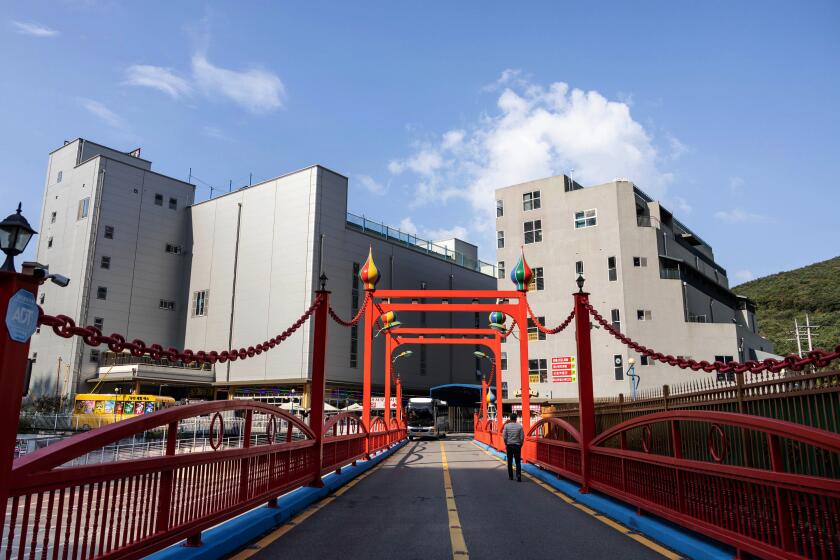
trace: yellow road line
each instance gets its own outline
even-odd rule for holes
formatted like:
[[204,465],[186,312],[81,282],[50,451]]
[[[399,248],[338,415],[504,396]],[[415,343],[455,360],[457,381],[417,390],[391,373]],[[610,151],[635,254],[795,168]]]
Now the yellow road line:
[[289,532],[308,518],[343,494],[384,465],[394,454],[381,462],[377,465],[347,483],[330,496],[324,498],[307,508],[273,531],[251,545],[246,549],[230,557],[229,560],[244,560],[250,557],[277,540]]
[[[578,502],[571,497],[539,479],[527,473],[523,473],[529,480],[558,497],[568,504],[590,515],[599,521],[645,546],[650,549],[671,560],[682,560],[682,557],[652,540],[641,534],[637,533],[618,522],[601,514],[590,508]],[[479,448],[492,458],[504,463],[502,459],[494,455],[484,448],[479,446]]]
[[448,513],[449,529],[453,559],[464,560],[468,559],[469,555],[463,535],[454,495],[443,441],[439,441],[442,457],[442,461],[444,480],[444,486]]

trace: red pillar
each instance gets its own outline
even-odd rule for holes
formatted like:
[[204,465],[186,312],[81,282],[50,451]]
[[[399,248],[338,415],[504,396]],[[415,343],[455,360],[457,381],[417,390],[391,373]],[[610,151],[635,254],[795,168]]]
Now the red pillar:
[[526,303],[526,296],[524,291],[519,298],[517,314],[516,320],[518,324],[519,334],[520,373],[521,377],[522,428],[526,434],[530,431],[530,397],[529,374],[528,351],[528,315]]
[[0,387],[4,387],[0,395],[0,458],[0,528],[5,520],[7,499],[9,495],[11,475],[18,422],[29,348],[29,342],[15,342],[10,338],[5,321],[10,298],[19,290],[24,290],[36,295],[39,283],[31,277],[16,273],[0,271]]
[[584,306],[588,304],[588,293],[580,291],[574,294],[577,359],[577,379],[579,391],[579,412],[582,478],[581,493],[587,493],[589,489],[589,483],[591,475],[590,446],[595,434],[594,392],[593,381],[590,330],[590,319],[588,309]]
[[396,399],[397,403],[396,410],[396,415],[399,425],[402,426],[403,424],[402,411],[403,411],[402,396],[402,390],[401,379],[397,376],[396,383]]
[[386,330],[385,347],[385,361],[384,368],[385,372],[384,381],[384,396],[385,400],[384,405],[384,417],[387,429],[390,429],[391,410],[390,408],[391,386],[392,364],[392,354],[394,346],[393,339]]
[[481,381],[481,394],[480,401],[481,419],[484,420],[487,418],[487,412],[488,408],[487,401],[487,396],[488,382],[482,374]]
[[319,487],[323,485],[321,478],[321,468],[323,456],[324,395],[325,391],[325,368],[327,341],[327,329],[330,292],[325,290],[318,290],[315,295],[322,300],[314,314],[314,333],[311,378],[310,407],[310,427],[314,433],[316,440],[315,448],[317,455],[316,468],[311,485]]
[[493,344],[494,360],[494,372],[496,384],[496,417],[497,425],[501,426],[503,417],[502,388],[503,374],[501,368],[501,339],[500,335],[495,335]]
[[369,429],[370,425],[371,401],[372,338],[373,318],[373,292],[367,292],[370,296],[367,300],[364,311],[363,340],[364,351],[363,358],[363,406],[362,421],[364,426]]

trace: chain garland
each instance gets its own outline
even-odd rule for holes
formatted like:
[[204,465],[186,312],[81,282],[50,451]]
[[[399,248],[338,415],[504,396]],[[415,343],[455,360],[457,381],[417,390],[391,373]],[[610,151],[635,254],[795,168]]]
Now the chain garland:
[[349,321],[342,319],[334,310],[331,306],[328,311],[331,318],[337,323],[343,326],[349,327],[350,326],[356,325],[363,315],[367,304],[371,297],[371,293],[366,291],[365,297],[355,316]]
[[627,346],[640,354],[669,365],[696,371],[727,373],[731,372],[740,373],[748,372],[756,374],[764,371],[777,372],[786,368],[799,371],[808,366],[824,367],[840,357],[840,345],[835,346],[834,351],[818,349],[808,352],[806,357],[801,358],[795,354],[791,354],[780,360],[769,358],[762,361],[750,360],[743,362],[732,361],[727,363],[717,361],[713,362],[692,360],[663,354],[639,344],[617,330],[590,304],[585,304],[586,308],[594,319],[608,332],[614,337]]
[[541,324],[532,309],[526,298],[526,304],[528,312],[534,324],[541,333],[554,335],[562,331],[569,326],[575,315],[574,307],[568,316],[561,324],[554,328],[550,329]]
[[278,335],[262,343],[245,348],[208,352],[202,351],[194,352],[188,348],[182,351],[176,348],[165,349],[159,344],[147,345],[143,340],[137,339],[127,343],[124,336],[114,333],[109,336],[103,335],[100,330],[93,326],[81,327],[76,325],[73,319],[65,315],[50,316],[39,307],[39,325],[53,328],[53,332],[64,339],[78,336],[89,346],[107,345],[109,350],[116,353],[121,353],[127,349],[135,357],[147,355],[154,360],[166,359],[172,362],[182,361],[187,364],[194,362],[201,364],[206,363],[214,364],[246,359],[266,352],[285,340],[301,327],[324,301],[324,297],[319,295],[309,308],[288,328]]

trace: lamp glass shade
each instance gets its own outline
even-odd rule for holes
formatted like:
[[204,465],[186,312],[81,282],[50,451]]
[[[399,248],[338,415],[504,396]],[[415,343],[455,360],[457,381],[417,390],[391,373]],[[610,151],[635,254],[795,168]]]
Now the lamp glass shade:
[[15,237],[17,232],[17,228],[13,226],[0,226],[0,247],[4,252],[12,248],[15,243]]
[[25,249],[33,235],[32,231],[27,231],[23,229],[18,229],[16,237],[14,241],[14,249],[20,253],[22,253]]

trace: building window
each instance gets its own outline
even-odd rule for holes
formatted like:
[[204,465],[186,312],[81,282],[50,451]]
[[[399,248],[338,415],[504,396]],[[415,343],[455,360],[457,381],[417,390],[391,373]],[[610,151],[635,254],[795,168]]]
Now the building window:
[[640,364],[646,366],[651,366],[655,364],[655,361],[650,360],[648,356],[643,354],[640,358]]
[[63,176],[63,171],[58,171],[56,181],[56,183],[58,183],[62,182]]
[[505,278],[505,262],[503,261],[498,261],[497,266],[497,276],[500,280]]
[[51,235],[48,239],[48,248],[52,248],[53,244],[53,238]]
[[531,280],[528,286],[528,291],[540,291],[544,290],[544,282],[543,267],[532,268],[533,274]]
[[104,228],[104,238],[107,239],[114,239],[114,227],[112,226],[107,226],[107,224]]
[[575,266],[575,277],[584,275],[584,261],[576,261]]
[[647,267],[647,258],[645,257],[633,257],[633,263],[634,267]]
[[[538,329],[538,328],[532,319],[528,318],[528,341],[542,340],[546,340],[546,334]],[[540,324],[545,325],[545,317],[536,317]]]
[[39,297],[39,303],[42,304],[45,302],[45,294],[46,293],[42,292]]
[[158,206],[163,206],[163,200],[164,198],[162,194],[158,193],[157,192],[154,196],[154,204]]
[[622,355],[614,355],[614,368],[615,380],[623,380],[624,376],[623,363],[623,359]]
[[638,310],[637,311],[637,319],[641,321],[648,321],[652,320],[652,315],[650,310],[644,310],[640,309]]
[[534,192],[523,193],[523,210],[526,211],[538,209],[541,207],[540,202],[540,191],[532,191]]
[[611,317],[612,325],[617,331],[621,331],[620,314],[620,309],[611,309]]
[[111,256],[102,256],[101,258],[100,267],[103,269],[110,269],[111,260]]
[[80,200],[78,204],[77,215],[77,220],[83,219],[87,217],[89,213],[90,197],[85,198]]
[[169,209],[176,210],[177,210],[177,199],[175,198],[169,198]]
[[729,355],[716,355],[715,357],[715,361],[718,362],[728,363],[733,361],[733,356]]
[[97,299],[102,300],[106,300],[107,298],[107,287],[100,286],[98,287],[97,288]]
[[172,254],[181,254],[182,252],[182,246],[180,245],[166,243],[166,252]]
[[535,221],[524,222],[524,243],[527,244],[534,243],[542,241],[541,220],[535,220]]
[[508,396],[508,386],[507,382],[503,381],[502,384],[502,398],[507,400]]
[[90,355],[89,359],[90,363],[99,363],[100,353],[100,351],[95,349],[90,351]]
[[208,290],[203,290],[194,292],[193,304],[192,309],[192,314],[194,317],[201,316],[207,316]]
[[159,308],[165,310],[174,311],[175,307],[175,301],[161,299],[160,301],[159,299]]
[[503,207],[503,201],[501,200],[497,200],[496,203],[496,216],[501,218],[504,214]]
[[608,277],[609,281],[617,281],[616,257],[608,257]]
[[57,215],[56,211],[52,211],[54,212],[51,212],[51,216],[50,221],[51,223],[55,223],[56,221]]
[[504,248],[504,232],[502,231],[498,231],[497,234],[497,248],[502,249],[500,248]]
[[529,381],[532,382],[547,383],[547,359],[529,359]]
[[[352,266],[351,299],[351,316],[355,316],[359,308],[360,298],[359,286],[360,280],[359,278],[360,264],[354,262]],[[358,329],[358,325],[352,325],[350,335],[350,368],[358,368],[358,348],[359,344]]]
[[100,317],[94,317],[94,322],[93,326],[99,330],[100,332],[103,330],[104,326],[104,319]]
[[575,213],[575,228],[578,229],[588,227],[597,226],[597,209],[590,209],[583,211],[579,211]]
[[507,356],[506,352],[501,352],[500,362],[500,367],[502,371],[506,371],[508,367]]

